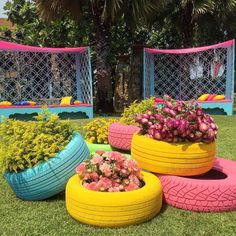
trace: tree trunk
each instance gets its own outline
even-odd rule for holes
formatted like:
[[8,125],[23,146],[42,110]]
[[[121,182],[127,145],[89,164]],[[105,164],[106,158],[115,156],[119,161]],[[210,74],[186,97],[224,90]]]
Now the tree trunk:
[[95,32],[96,50],[96,57],[95,62],[96,74],[95,74],[97,82],[96,97],[96,103],[97,111],[104,112],[113,112],[113,98],[112,100],[113,94],[112,88],[111,71],[111,66],[109,62],[110,38],[110,23],[104,23],[101,18],[103,8],[104,4],[104,0],[91,0],[91,5],[93,13],[93,20]]
[[124,109],[128,103],[128,92],[129,72],[129,66],[130,68],[129,62],[130,56],[128,55],[123,55],[118,57],[118,63],[116,67],[115,75],[114,103],[114,108],[115,112],[123,112]]
[[133,45],[132,48],[131,66],[130,81],[129,79],[128,90],[128,94],[129,104],[133,102],[135,100],[140,100],[142,97],[142,88],[143,68],[143,51],[144,45]]
[[184,8],[180,17],[181,17],[180,22],[181,20],[181,25],[182,41],[182,45],[184,48],[188,48],[194,46],[192,45],[193,43],[194,27],[194,23],[192,19],[193,6],[191,2],[189,2],[185,8]]
[[[182,42],[182,46],[185,48],[189,48],[193,47],[194,26],[194,23],[192,18],[193,8],[192,2],[188,2],[187,6],[183,9],[181,16],[181,24]],[[183,100],[187,100],[192,99],[189,95],[189,86],[185,86],[190,84],[190,66],[192,61],[192,57],[188,57],[187,61],[186,58],[182,60],[181,61],[181,72],[182,79],[180,83],[181,90],[180,93],[180,99]]]

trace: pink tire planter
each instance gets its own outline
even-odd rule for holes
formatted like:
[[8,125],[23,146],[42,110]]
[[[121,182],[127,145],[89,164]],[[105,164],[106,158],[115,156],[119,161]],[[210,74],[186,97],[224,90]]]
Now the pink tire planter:
[[164,200],[168,204],[175,207],[183,209],[192,211],[207,212],[220,212],[227,211],[236,210],[236,162],[228,160],[221,158],[217,158],[214,163],[212,170],[205,174],[199,176],[191,177],[183,177],[168,175],[156,175],[160,178],[163,188]]
[[110,145],[118,149],[125,150],[131,150],[131,141],[134,133],[138,132],[140,129],[139,127],[132,125],[125,125],[118,122],[114,122],[116,123],[111,124],[108,129],[108,140]]

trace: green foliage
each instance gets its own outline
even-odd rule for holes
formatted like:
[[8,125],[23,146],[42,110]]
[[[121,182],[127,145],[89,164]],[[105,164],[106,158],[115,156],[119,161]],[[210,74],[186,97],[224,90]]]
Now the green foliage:
[[86,132],[85,135],[86,140],[91,143],[102,144],[108,144],[108,129],[109,125],[117,121],[116,119],[108,119],[108,120],[101,118],[97,118],[87,124],[84,128],[85,132]]
[[35,117],[37,121],[28,121],[10,120],[12,119],[4,120],[0,125],[0,168],[2,172],[11,171],[9,172],[16,171],[15,172],[29,168],[33,167],[43,161],[47,161],[49,158],[53,157],[67,145],[72,137],[73,129],[68,121],[62,122],[60,121],[58,116],[50,113],[45,109]]
[[124,111],[121,115],[121,117],[120,122],[124,124],[131,125],[136,123],[134,116],[137,114],[141,114],[149,110],[152,111],[154,110],[153,105],[154,107],[154,98],[151,98],[143,100],[141,102],[135,101],[127,108],[126,107]]
[[23,0],[15,0],[7,2],[4,8],[9,19],[12,23],[16,24],[16,34],[21,34],[21,38],[19,39],[23,43],[29,45],[35,45],[53,47],[77,46],[78,45],[88,45],[90,42],[90,37],[92,34],[92,28],[91,24],[89,20],[88,12],[85,12],[83,20],[81,20],[79,26],[76,21],[72,19],[66,14],[56,18],[54,21],[46,22],[38,16],[37,10],[35,4],[29,1]]

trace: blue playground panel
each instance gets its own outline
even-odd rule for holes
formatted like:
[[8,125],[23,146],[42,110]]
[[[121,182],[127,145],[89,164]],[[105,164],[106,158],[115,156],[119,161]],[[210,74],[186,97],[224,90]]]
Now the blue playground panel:
[[[58,106],[54,107],[48,107],[48,110],[51,112],[58,114],[60,114],[64,112],[72,113],[73,112],[81,112],[85,113],[88,118],[93,118],[93,106]],[[7,107],[5,108],[1,107],[0,110],[0,122],[2,118],[2,117],[9,118],[10,115],[19,114],[29,114],[38,113],[41,111],[41,107],[29,107],[23,106],[25,107]]]
[[[213,102],[209,103],[205,102],[205,103],[198,102],[200,106],[204,109],[211,109],[210,112],[212,112],[213,115],[215,112],[216,111],[216,114],[218,114],[217,111],[221,109],[229,116],[232,116],[233,114],[233,103],[232,101],[230,102]],[[217,107],[217,110],[216,110],[216,109]]]

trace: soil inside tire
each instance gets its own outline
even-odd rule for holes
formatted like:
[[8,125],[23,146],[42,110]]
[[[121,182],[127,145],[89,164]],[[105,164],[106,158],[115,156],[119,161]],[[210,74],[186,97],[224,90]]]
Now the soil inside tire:
[[227,177],[228,176],[224,173],[215,169],[213,169],[211,170],[206,173],[201,175],[188,177],[188,178],[195,179],[207,180],[211,180],[226,179]]

